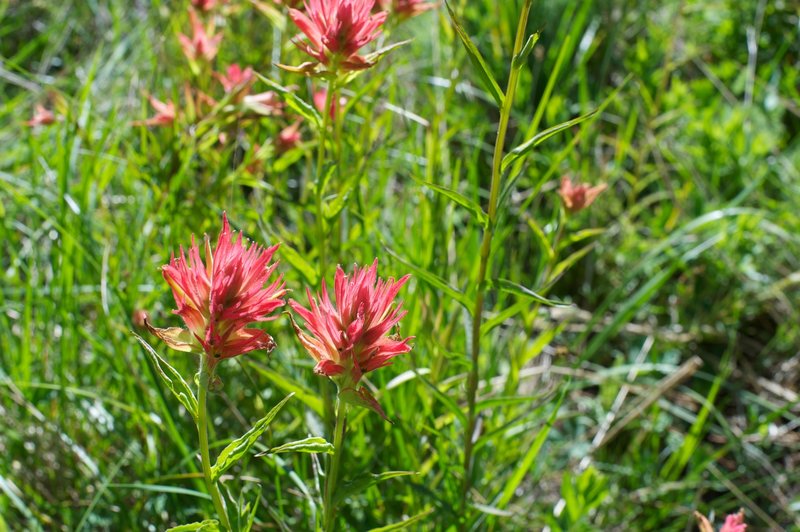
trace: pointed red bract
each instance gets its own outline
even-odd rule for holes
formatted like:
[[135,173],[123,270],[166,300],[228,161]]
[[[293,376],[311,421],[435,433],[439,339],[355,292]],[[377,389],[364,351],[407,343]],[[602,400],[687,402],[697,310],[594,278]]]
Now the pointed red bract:
[[424,0],[380,0],[379,3],[383,9],[391,9],[393,13],[402,18],[409,18],[420,14],[426,11],[436,8],[438,4],[434,2],[428,2]]
[[132,125],[157,126],[163,126],[172,124],[175,120],[177,116],[175,104],[171,101],[162,102],[151,95],[148,98],[151,105],[156,112],[156,114],[150,118],[140,121],[134,121]]
[[255,80],[253,68],[249,67],[242,69],[239,65],[234,63],[229,66],[225,74],[215,73],[215,77],[220,81],[226,93],[229,93],[235,90],[244,89],[248,88],[249,84]]
[[723,525],[720,530],[720,532],[746,532],[747,526],[744,521],[744,511],[740,510],[739,512],[727,516]]
[[294,40],[296,45],[320,64],[348,71],[369,68],[373,63],[356,53],[364,46],[375,39],[380,32],[380,28],[387,16],[386,12],[371,14],[376,0],[306,0],[305,5],[306,14],[294,8],[289,10],[290,16],[299,29],[307,36],[308,42]]
[[360,268],[355,266],[352,274],[348,277],[340,267],[336,271],[334,288],[335,304],[331,302],[327,287],[323,281],[321,295],[316,298],[307,290],[310,309],[306,308],[294,300],[290,300],[290,306],[304,321],[308,334],[295,324],[294,328],[303,346],[317,362],[314,372],[336,379],[342,388],[354,387],[365,373],[390,364],[393,357],[409,352],[411,337],[405,338],[389,334],[406,313],[401,309],[402,303],[395,305],[395,299],[400,289],[409,279],[408,274],[396,281],[392,278],[384,280],[377,277],[377,259],[369,268]]
[[37,104],[34,109],[34,113],[31,119],[25,122],[27,126],[31,127],[54,124],[56,120],[56,117],[54,113],[46,108],[42,104]]
[[178,36],[184,55],[191,61],[202,60],[211,62],[217,54],[219,45],[222,39],[222,35],[208,34],[202,22],[198,17],[194,10],[189,10],[189,12],[193,34],[191,38],[183,34],[179,34]]
[[559,193],[567,210],[572,213],[578,212],[591,205],[597,198],[608,186],[604,183],[591,187],[586,184],[574,184],[569,176],[563,176]]
[[213,251],[209,238],[205,236],[204,263],[193,237],[187,256],[182,247],[179,255],[162,268],[162,275],[172,289],[177,306],[176,314],[180,315],[188,329],[150,329],[170,346],[181,351],[203,351],[213,364],[217,360],[236,356],[255,350],[270,350],[275,346],[272,337],[264,331],[246,327],[249,323],[272,320],[274,311],[286,303],[282,298],[286,293],[281,275],[268,283],[278,264],[270,262],[279,245],[265,248],[253,243],[248,246],[240,234],[235,239],[225,214],[216,247]]

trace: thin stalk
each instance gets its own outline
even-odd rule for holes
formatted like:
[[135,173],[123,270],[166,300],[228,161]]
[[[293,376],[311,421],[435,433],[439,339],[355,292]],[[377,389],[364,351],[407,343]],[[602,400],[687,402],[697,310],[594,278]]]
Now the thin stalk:
[[326,477],[324,499],[324,530],[327,532],[333,532],[336,514],[336,509],[333,503],[333,497],[335,493],[338,482],[338,476],[343,454],[343,448],[346,425],[346,414],[347,404],[339,398],[336,416],[336,424],[334,436],[334,453],[329,461],[329,465]]
[[216,482],[212,479],[208,437],[207,395],[211,374],[204,359],[201,365],[199,379],[198,408],[198,414],[197,427],[198,431],[202,466],[207,488],[212,500],[219,518],[220,522],[225,530],[232,531],[232,530],[220,492]]
[[330,114],[329,110],[331,105],[334,90],[334,80],[330,80],[328,84],[325,107],[322,112],[322,124],[319,136],[319,141],[316,166],[316,207],[318,240],[320,259],[321,278],[324,279],[327,272],[327,254],[326,237],[323,206],[322,201],[324,192],[323,187],[324,183],[323,166],[325,154],[325,146],[330,120]]
[[[318,239],[317,244],[319,250],[320,266],[320,279],[324,280],[327,274],[328,268],[327,250],[328,246],[323,207],[324,182],[323,167],[325,155],[325,147],[330,121],[330,109],[334,91],[335,83],[332,78],[328,83],[325,106],[322,111],[322,124],[319,136],[319,142],[316,165],[316,189],[315,193],[317,226]],[[324,398],[324,419],[326,428],[330,431],[333,426],[334,411],[333,406],[334,390],[332,384],[325,381],[322,385],[322,391]]]
[[[485,284],[495,226],[497,218],[498,200],[502,176],[501,167],[505,141],[519,75],[519,69],[512,66],[504,99],[501,107],[500,118],[493,155],[490,195],[488,210],[488,224],[484,231],[480,252],[480,262],[478,276],[476,281],[477,291],[474,309],[472,316],[472,334],[471,367],[468,377],[467,387],[468,419],[464,458],[464,477],[462,487],[462,510],[466,510],[468,494],[472,484],[472,455],[474,444],[473,438],[476,424],[476,414],[475,410],[477,387],[479,379],[479,363],[482,317],[485,295]],[[520,15],[512,57],[516,57],[524,45],[527,22],[531,6],[533,0],[526,0]]]

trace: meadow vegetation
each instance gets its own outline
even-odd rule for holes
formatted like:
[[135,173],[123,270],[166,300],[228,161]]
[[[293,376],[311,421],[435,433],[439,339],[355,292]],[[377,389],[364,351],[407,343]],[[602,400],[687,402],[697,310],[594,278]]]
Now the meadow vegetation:
[[[161,530],[195,522],[185,530],[571,530],[693,530],[696,510],[718,526],[742,507],[750,530],[800,529],[800,10],[793,1],[453,0],[414,12],[415,2],[378,2],[389,14],[359,52],[316,53],[287,11],[293,2],[268,0],[0,1],[0,530]],[[251,288],[271,287],[272,303],[236,317],[273,319],[254,325],[245,354],[238,335],[214,345],[154,329],[183,326],[178,292],[189,273],[161,271],[195,241],[206,264],[203,235],[218,249],[223,217],[254,246],[247,258],[236,241],[220,254],[235,268],[278,263]],[[363,306],[346,307],[354,322],[366,316],[387,329],[351,348],[364,354],[356,376],[336,351],[309,348],[309,342],[341,324],[324,312],[317,317],[306,296],[333,287],[338,264]],[[257,431],[214,472],[199,456],[215,457],[256,423]],[[374,260],[385,291],[365,297],[370,268]],[[208,409],[206,417],[182,390],[179,376]]]

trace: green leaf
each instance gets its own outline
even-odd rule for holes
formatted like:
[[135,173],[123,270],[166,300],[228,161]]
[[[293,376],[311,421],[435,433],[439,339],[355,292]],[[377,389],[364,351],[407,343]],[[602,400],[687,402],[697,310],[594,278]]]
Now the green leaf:
[[341,484],[334,495],[334,505],[337,506],[347,498],[353,495],[361,493],[367,489],[381,482],[394,478],[420,474],[412,471],[389,471],[377,474],[367,473],[358,476],[352,480]]
[[412,525],[418,523],[435,511],[434,508],[430,508],[419,513],[400,522],[372,529],[368,532],[388,532],[406,529]]
[[296,250],[291,247],[286,245],[282,245],[279,252],[282,259],[284,259],[288,264],[301,273],[309,285],[316,287],[318,280],[317,270],[302,257]]
[[357,389],[353,388],[345,388],[339,392],[339,398],[348,404],[369,409],[376,413],[386,421],[391,422],[376,399],[371,395],[367,388],[363,387]]
[[196,421],[197,417],[197,401],[191,389],[179,372],[163,359],[142,337],[135,333],[132,333],[145,349],[153,362],[158,373],[168,388],[183,405]]
[[542,427],[523,458],[514,472],[511,478],[507,481],[498,501],[494,506],[502,510],[511,500],[518,487],[531,467],[534,463],[555,422],[562,403],[569,387],[567,383],[562,385],[562,389],[551,414],[548,419],[546,425]]
[[562,274],[591,251],[596,246],[596,242],[593,242],[574,252],[566,258],[559,262],[554,268],[547,281],[548,284],[552,284],[559,279]]
[[389,254],[397,260],[412,270],[415,275],[435,288],[439,289],[446,295],[459,302],[470,312],[472,312],[472,302],[470,297],[457,289],[450,286],[447,282],[437,275],[422,268],[401,257],[384,243],[384,247]]
[[219,523],[216,519],[208,519],[201,522],[197,522],[181,525],[167,529],[167,532],[190,532],[194,531],[211,532],[220,532]]
[[214,466],[211,468],[212,478],[215,481],[228,469],[241,459],[256,442],[261,435],[265,432],[278,413],[282,408],[295,393],[290,393],[279,403],[274,407],[247,432],[242,436],[233,441],[221,451]]
[[502,159],[501,170],[504,171],[508,166],[519,158],[529,153],[532,149],[551,137],[558,133],[585,121],[597,114],[597,109],[593,111],[557,125],[547,129],[533,136],[532,138],[515,148]]
[[280,94],[286,103],[293,111],[314,124],[317,129],[321,128],[322,122],[322,117],[315,107],[301,99],[293,92],[258,73],[255,73],[261,81]]
[[462,25],[447,1],[444,1],[452,21],[455,30],[466,50],[469,58],[473,65],[477,70],[481,80],[485,88],[491,95],[497,103],[498,107],[502,107],[505,96],[503,92],[488,67],[488,66],[479,51],[465,31]]
[[478,220],[482,226],[486,227],[488,224],[489,218],[487,214],[478,203],[471,200],[458,192],[451,189],[428,182],[420,181],[423,185],[432,190],[443,195],[470,211]]
[[529,37],[522,49],[512,60],[512,68],[517,69],[521,68],[533,49],[535,45],[538,41],[541,33],[537,32],[529,36]]
[[504,292],[511,293],[515,295],[532,299],[537,302],[546,306],[563,307],[568,307],[571,306],[559,301],[549,299],[523,286],[508,280],[502,279],[497,279],[492,281],[492,283],[495,287]]
[[273,385],[287,393],[294,393],[298,399],[320,416],[324,416],[323,406],[322,401],[317,394],[297,381],[293,379],[285,372],[279,372],[251,360],[246,361],[247,365],[271,381]]
[[260,453],[256,456],[263,456],[269,454],[274,454],[288,452],[317,453],[333,454],[334,450],[333,445],[321,437],[310,437],[308,438],[287,443]]

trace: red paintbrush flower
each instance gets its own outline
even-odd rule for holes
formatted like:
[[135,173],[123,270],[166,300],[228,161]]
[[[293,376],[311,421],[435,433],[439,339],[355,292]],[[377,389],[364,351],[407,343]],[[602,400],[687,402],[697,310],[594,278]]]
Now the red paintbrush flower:
[[33,115],[31,119],[25,122],[26,126],[32,127],[44,125],[50,125],[56,122],[56,117],[53,112],[45,108],[43,105],[37,104],[35,106]]
[[148,98],[151,105],[156,112],[154,116],[145,120],[139,121],[134,121],[132,125],[158,126],[162,126],[171,124],[175,121],[177,114],[175,104],[171,101],[163,102],[150,95]]
[[[746,532],[747,526],[744,521],[744,510],[740,508],[740,511],[734,514],[729,514],[726,518],[719,532]],[[695,516],[698,521],[698,526],[701,532],[714,532],[714,528],[709,520],[703,515],[696,511],[694,511]]]
[[567,210],[572,213],[577,212],[591,205],[596,199],[607,187],[605,183],[591,187],[585,184],[580,184],[574,185],[568,176],[563,176],[559,193]]
[[302,136],[300,132],[300,126],[301,122],[299,120],[282,129],[279,133],[275,142],[277,153],[284,153],[296,147],[302,140]]
[[426,11],[436,8],[439,4],[432,2],[427,2],[423,0],[380,0],[379,3],[383,9],[387,9],[391,8],[392,12],[402,18],[409,18],[420,14]]
[[200,255],[200,251],[193,238],[187,257],[182,247],[179,256],[173,256],[169,263],[162,267],[162,275],[172,289],[178,309],[174,312],[181,316],[187,328],[149,329],[174,349],[186,352],[204,352],[210,365],[214,365],[218,360],[237,356],[255,350],[272,350],[275,345],[272,337],[263,330],[245,327],[251,323],[275,319],[270,314],[286,303],[282,298],[286,293],[281,275],[265,287],[278,264],[270,262],[279,245],[265,248],[255,244],[246,245],[240,235],[234,240],[226,215],[223,213],[223,226],[213,252],[209,237],[205,236],[205,263]]
[[197,16],[196,12],[190,9],[189,12],[193,35],[191,38],[183,34],[179,34],[178,36],[184,55],[191,61],[202,59],[210,62],[217,55],[219,44],[222,39],[222,35],[208,34],[203,24]]
[[345,71],[362,70],[370,67],[375,63],[357,53],[361,48],[376,38],[387,16],[386,12],[371,14],[376,0],[308,0],[305,2],[306,14],[294,8],[289,10],[291,18],[308,39],[308,43],[295,39],[296,46],[315,59],[316,63],[308,63],[300,66],[296,69],[308,73],[319,63],[335,71],[341,69]]
[[727,516],[723,525],[719,532],[745,532],[747,527],[744,521],[744,511],[743,509],[738,512]]
[[307,289],[310,309],[305,308],[294,300],[290,300],[290,306],[305,322],[308,334],[294,324],[295,331],[304,347],[317,362],[315,372],[335,379],[341,387],[354,387],[365,373],[389,365],[392,358],[411,350],[410,337],[403,339],[396,335],[388,335],[392,328],[396,326],[405,314],[401,309],[402,303],[394,306],[394,300],[402,286],[406,283],[410,276],[406,275],[397,281],[390,277],[387,281],[377,278],[377,258],[370,268],[354,267],[352,275],[348,277],[339,266],[335,275],[334,293],[336,302],[332,304],[324,280],[319,303]]
[[252,68],[248,67],[242,70],[240,66],[234,63],[229,66],[225,74],[216,73],[214,74],[223,86],[225,92],[229,93],[236,89],[247,89],[254,80],[254,72]]
[[[211,10],[215,8],[217,4],[217,0],[191,0],[191,4],[196,8],[206,12]],[[225,3],[226,0],[222,0],[221,3]]]

